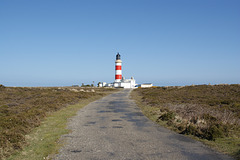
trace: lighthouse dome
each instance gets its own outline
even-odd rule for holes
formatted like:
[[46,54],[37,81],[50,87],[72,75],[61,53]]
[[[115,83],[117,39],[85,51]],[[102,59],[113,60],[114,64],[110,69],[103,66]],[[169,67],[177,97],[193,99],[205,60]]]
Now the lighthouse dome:
[[116,60],[120,60],[121,58],[120,54],[118,53],[116,56]]

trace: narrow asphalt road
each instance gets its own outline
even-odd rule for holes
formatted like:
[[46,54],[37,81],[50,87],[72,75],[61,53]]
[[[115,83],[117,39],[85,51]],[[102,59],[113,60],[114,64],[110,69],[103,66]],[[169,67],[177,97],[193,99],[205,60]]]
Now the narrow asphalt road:
[[133,101],[129,99],[130,90],[125,89],[119,92],[115,93],[89,104],[89,105],[80,110],[76,116],[69,122],[69,127],[72,131],[71,133],[62,137],[66,144],[60,149],[59,154],[54,158],[57,160],[108,160],[112,159],[121,160],[145,160],[149,159],[166,160],[218,160],[232,159],[230,157],[215,152],[205,146],[201,143],[184,136],[175,133],[158,125],[147,119]]

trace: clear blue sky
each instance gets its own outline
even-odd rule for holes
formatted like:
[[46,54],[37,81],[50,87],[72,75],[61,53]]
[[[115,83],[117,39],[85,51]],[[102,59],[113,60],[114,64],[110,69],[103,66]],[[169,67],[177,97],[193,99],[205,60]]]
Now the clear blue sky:
[[120,52],[123,62],[123,76],[127,78],[134,76],[138,83],[151,82],[158,86],[169,85],[214,84],[223,83],[240,83],[240,0],[235,0],[83,0],[0,0],[0,84],[8,86],[66,86],[83,83],[88,84],[101,81],[114,82],[114,64],[116,52]]

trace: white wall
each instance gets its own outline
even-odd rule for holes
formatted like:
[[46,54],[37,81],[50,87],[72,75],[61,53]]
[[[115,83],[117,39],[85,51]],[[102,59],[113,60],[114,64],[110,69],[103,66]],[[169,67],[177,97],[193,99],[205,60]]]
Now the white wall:
[[153,86],[153,84],[141,84],[141,88],[149,88]]

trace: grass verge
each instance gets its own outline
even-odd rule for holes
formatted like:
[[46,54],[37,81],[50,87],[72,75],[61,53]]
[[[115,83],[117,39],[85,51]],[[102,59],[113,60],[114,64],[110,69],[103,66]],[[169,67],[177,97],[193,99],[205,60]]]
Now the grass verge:
[[153,121],[163,126],[179,133],[187,135],[206,144],[219,151],[232,156],[237,159],[240,159],[240,129],[239,125],[240,119],[239,120],[240,106],[240,85],[212,86],[203,85],[201,86],[175,87],[167,88],[163,87],[144,89],[137,89],[132,92],[131,96],[147,117]]
[[97,99],[101,98],[101,96],[96,96],[85,100],[81,100],[79,104],[71,105],[58,111],[51,114],[50,116],[46,117],[39,127],[35,128],[31,133],[25,136],[28,146],[24,147],[22,151],[17,152],[9,157],[8,160],[34,160],[51,159],[52,155],[54,155],[60,148],[64,143],[65,142],[59,142],[59,138],[63,135],[69,133],[69,130],[66,129],[67,123],[69,118],[74,116],[75,114],[76,116],[77,111],[85,106],[89,103]]

